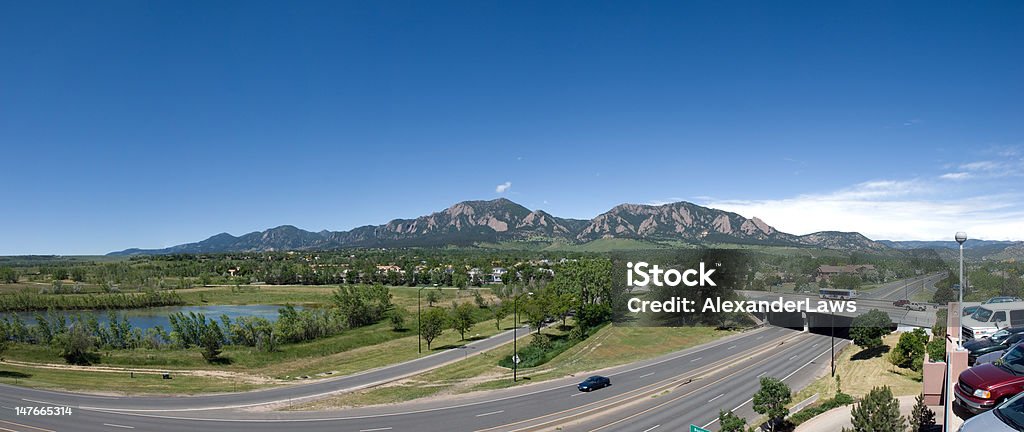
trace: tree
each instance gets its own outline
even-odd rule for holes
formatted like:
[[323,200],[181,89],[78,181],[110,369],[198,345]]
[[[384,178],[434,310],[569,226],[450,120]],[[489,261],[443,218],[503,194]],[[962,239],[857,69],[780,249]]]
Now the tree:
[[0,283],[16,283],[18,280],[18,275],[16,271],[11,268],[7,267],[0,267]]
[[465,332],[471,329],[474,324],[474,318],[473,314],[474,310],[474,306],[469,303],[456,304],[453,302],[450,321],[452,329],[460,333],[461,340],[465,340]]
[[891,333],[891,320],[888,314],[877,309],[872,310],[853,319],[850,331],[850,335],[856,345],[864,349],[871,349],[882,345],[882,337]]
[[852,418],[853,432],[903,432],[906,426],[905,419],[899,415],[899,403],[893,396],[889,387],[875,387],[852,409]]
[[95,347],[95,343],[94,339],[87,328],[79,322],[75,322],[71,327],[68,332],[60,335],[59,342],[61,349],[61,355],[68,364],[83,365],[88,365],[94,362],[97,356],[93,351]]
[[495,320],[496,329],[501,331],[501,320],[508,316],[508,308],[505,303],[497,303],[490,306],[491,311]]
[[438,295],[434,290],[433,292],[432,290],[427,292],[426,297],[427,303],[428,301],[428,306],[433,306],[438,300]]
[[916,402],[910,415],[911,428],[913,432],[923,432],[930,431],[932,427],[936,424],[935,417],[935,413],[925,404],[923,394],[919,394],[916,398]]
[[397,307],[389,311],[389,317],[392,327],[394,331],[404,331],[406,328],[405,324],[407,312],[403,308]]
[[719,432],[744,432],[746,429],[746,420],[737,416],[731,411],[721,410],[719,414],[719,423],[720,425]]
[[923,329],[918,328],[910,332],[905,332],[900,335],[899,341],[893,350],[889,355],[889,359],[892,364],[898,367],[911,369],[915,371],[922,371],[923,360],[925,349],[925,345],[928,341],[928,336]]
[[753,410],[759,414],[766,415],[769,419],[768,423],[772,432],[776,424],[774,420],[783,418],[789,413],[789,409],[785,406],[792,400],[791,390],[787,385],[777,378],[773,377],[762,377],[760,380],[760,388],[753,398]]
[[200,336],[199,343],[202,349],[202,357],[208,362],[212,362],[218,359],[222,350],[224,336],[217,322],[210,320],[204,327]]
[[487,307],[487,303],[481,293],[481,290],[477,289],[478,290],[473,290],[474,302],[478,307],[482,309]]
[[834,287],[840,289],[856,290],[862,285],[862,279],[858,276],[850,274],[839,274],[831,277],[831,282]]
[[447,315],[443,309],[435,308],[431,308],[422,314],[420,328],[421,336],[426,342],[429,350],[432,342],[435,338],[441,335],[447,323]]

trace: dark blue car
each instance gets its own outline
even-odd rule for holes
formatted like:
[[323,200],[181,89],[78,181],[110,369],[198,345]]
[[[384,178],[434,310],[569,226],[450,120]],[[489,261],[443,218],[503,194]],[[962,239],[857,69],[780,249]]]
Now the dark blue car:
[[579,391],[587,392],[606,387],[611,385],[609,378],[602,376],[591,376],[582,382],[578,384]]

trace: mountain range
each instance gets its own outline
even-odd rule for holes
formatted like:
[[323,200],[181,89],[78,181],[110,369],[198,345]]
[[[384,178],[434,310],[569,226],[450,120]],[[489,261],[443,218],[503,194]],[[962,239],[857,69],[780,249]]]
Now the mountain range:
[[395,247],[468,246],[522,241],[582,244],[608,239],[628,239],[654,243],[677,242],[691,244],[748,244],[826,248],[870,252],[905,248],[898,242],[877,242],[855,232],[824,231],[800,236],[782,232],[755,217],[749,219],[734,213],[683,202],[657,205],[621,204],[589,220],[561,218],[540,210],[531,210],[507,199],[501,198],[487,201],[467,201],[458,203],[444,210],[412,219],[396,219],[382,225],[367,225],[344,231],[330,231],[310,232],[288,225],[238,236],[222,233],[201,241],[160,249],[130,249],[110,253],[116,255],[242,252],[300,250],[323,250],[356,247]]

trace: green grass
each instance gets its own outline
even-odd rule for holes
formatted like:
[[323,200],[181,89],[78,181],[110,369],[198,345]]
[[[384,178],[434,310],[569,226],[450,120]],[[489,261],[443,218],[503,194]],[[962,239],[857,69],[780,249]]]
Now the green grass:
[[[498,360],[512,355],[512,345],[506,345],[478,355],[470,359],[410,378],[394,385],[369,389],[337,396],[295,406],[295,410],[322,409],[403,402],[424,397],[446,394],[458,394],[472,391],[502,388],[553,379],[646,359],[711,341],[733,333],[705,327],[671,328],[628,327],[610,325],[603,328],[587,339],[557,356],[549,362],[534,368],[519,369],[519,382],[512,384],[510,369],[498,366]],[[546,329],[544,333],[561,334],[556,329]]]
[[[464,345],[458,333],[449,329],[433,342],[431,351],[423,344],[423,354],[417,353],[417,337],[414,330],[395,332],[388,321],[347,331],[338,335],[309,342],[281,345],[278,351],[269,353],[249,347],[228,345],[223,348],[222,357],[228,360],[225,364],[212,365],[204,361],[198,348],[184,350],[172,349],[101,350],[99,366],[179,370],[218,371],[249,374],[270,379],[291,380],[311,377],[349,374],[413,359],[432,352]],[[240,304],[247,304],[256,297],[266,299],[288,294],[294,299],[316,300],[318,296],[328,298],[333,288],[299,286],[236,292],[224,287],[191,290],[194,297],[203,291],[214,301],[236,300]],[[10,345],[5,354],[6,358],[22,362],[46,364],[60,364],[59,349],[49,346],[16,343]],[[394,287],[392,291],[395,305],[411,310],[407,320],[407,327],[415,326],[416,288]],[[478,322],[465,336],[471,340],[488,337],[499,332],[486,310],[476,310]],[[449,307],[452,301],[473,302],[471,290],[452,290],[442,290],[437,307]],[[203,390],[184,388],[179,392],[175,383],[165,383],[158,387],[128,388],[132,392],[156,392],[185,393]],[[81,371],[67,370],[63,371],[47,371],[48,375],[66,374],[72,382]],[[511,319],[501,322],[506,329],[511,325]],[[222,387],[213,386],[210,391],[221,391]],[[25,381],[25,385],[35,385],[37,381]],[[424,300],[423,309],[429,307]]]
[[178,375],[173,375],[173,379],[166,380],[157,374],[135,374],[133,379],[128,372],[94,372],[78,371],[71,373],[66,370],[16,366],[7,364],[0,364],[0,383],[38,388],[105,393],[130,394],[196,394],[200,393],[245,391],[265,387],[257,384],[241,383],[231,379]]

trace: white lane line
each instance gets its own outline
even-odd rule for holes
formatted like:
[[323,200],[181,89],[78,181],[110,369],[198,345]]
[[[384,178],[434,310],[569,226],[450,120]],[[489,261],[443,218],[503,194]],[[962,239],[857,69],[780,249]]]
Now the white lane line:
[[390,430],[393,428],[391,427],[382,427],[380,428],[362,429],[358,431],[361,432],[370,432],[381,431]]
[[759,340],[763,338],[763,335],[759,336],[754,340]]
[[661,424],[656,425],[643,431],[644,432],[649,432],[654,430],[661,426],[660,425]]
[[812,348],[815,348],[820,345],[820,343],[816,343],[812,345]]
[[103,423],[104,426],[114,427],[119,428],[130,429],[134,429],[134,426],[121,425],[115,424]]
[[758,378],[759,378],[763,376],[768,372],[766,371],[764,371],[762,372],[755,377]]
[[13,410],[13,408],[5,406],[0,406],[0,408],[11,410]]
[[727,349],[727,350],[731,350],[735,348],[737,346],[735,345],[731,345],[733,346],[729,346]]
[[488,416],[496,414],[502,413],[505,411],[503,410],[499,410],[497,411],[496,411],[485,413],[474,415],[477,417],[481,417]]
[[[109,408],[89,406],[78,406],[77,409],[143,417],[183,420],[235,422],[276,422],[280,420],[266,419],[223,419],[211,420],[207,418],[178,415],[167,415],[149,414],[156,412],[181,412],[241,408],[271,404],[284,401],[277,400],[238,405],[212,406],[178,409],[137,409]],[[750,333],[783,333],[764,327],[755,331],[729,337],[690,349],[684,350],[662,359],[618,371],[613,375],[619,375],[677,360],[694,354],[711,350],[738,339],[744,339],[754,335]],[[522,394],[499,397],[494,399],[477,401],[449,407],[426,408],[402,413],[403,414],[429,412],[484,404],[524,397],[556,390],[551,387]],[[338,393],[357,390],[397,380],[412,374],[400,376],[373,383],[335,390],[314,395],[306,395],[289,401],[303,400]],[[398,415],[393,413],[317,418],[288,420],[292,422],[314,422],[344,420],[355,418],[374,418]],[[430,357],[441,355],[449,351],[443,351],[394,365],[385,367],[388,368],[421,360]],[[383,368],[378,368],[334,379],[341,379],[374,372]],[[469,344],[483,344],[500,335],[498,335]],[[26,400],[31,402],[59,406],[64,406],[51,402]],[[61,392],[39,391],[61,395]],[[511,329],[501,335],[511,334]],[[765,335],[759,335],[759,339]]]
[[583,395],[588,394],[583,392],[579,392],[577,393],[572,395],[569,397],[574,397]]
[[709,400],[708,399],[708,403],[710,403],[724,396],[724,394],[721,394]]
[[642,378],[653,375],[654,373],[655,372],[650,372],[652,373],[649,373],[642,375],[639,377],[637,378]]
[[692,363],[698,361],[702,359],[702,357],[698,357],[689,361]]
[[792,361],[795,360],[798,356],[799,355],[794,355],[788,359],[790,360],[788,361]]

